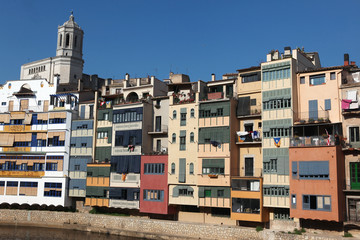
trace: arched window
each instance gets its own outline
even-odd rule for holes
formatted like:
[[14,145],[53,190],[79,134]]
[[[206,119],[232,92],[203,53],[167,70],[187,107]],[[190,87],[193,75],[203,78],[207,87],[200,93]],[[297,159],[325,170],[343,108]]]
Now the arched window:
[[175,174],[175,163],[172,163],[171,166],[171,174]]
[[176,119],[177,114],[175,109],[173,112],[173,119]]
[[189,174],[194,174],[194,167],[193,163],[190,163],[189,168]]
[[195,117],[195,111],[196,110],[192,109],[190,111],[190,117],[193,118]]
[[172,135],[172,143],[176,143],[176,134],[174,132]]
[[194,133],[192,131],[190,134],[190,142],[194,142]]
[[70,43],[70,35],[68,34],[66,34],[66,41],[65,46],[68,47],[69,47]]
[[61,48],[62,44],[62,34],[60,34],[59,39],[59,45]]

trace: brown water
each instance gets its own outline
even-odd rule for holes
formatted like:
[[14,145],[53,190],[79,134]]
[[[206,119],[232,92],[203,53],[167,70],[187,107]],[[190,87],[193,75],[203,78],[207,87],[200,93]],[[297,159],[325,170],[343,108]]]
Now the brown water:
[[0,225],[0,240],[61,240],[96,240],[140,240],[140,238],[136,238],[119,236],[111,235],[96,233],[91,233],[87,232],[64,229],[41,228],[39,227],[15,226],[10,226]]

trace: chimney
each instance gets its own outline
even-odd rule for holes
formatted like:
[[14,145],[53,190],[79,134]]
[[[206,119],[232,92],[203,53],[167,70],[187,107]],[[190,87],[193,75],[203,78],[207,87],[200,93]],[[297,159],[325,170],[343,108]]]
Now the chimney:
[[213,72],[211,75],[211,81],[215,81],[215,74]]
[[129,77],[130,78],[128,73],[126,73],[125,76],[125,80],[128,81],[129,81]]
[[345,53],[347,54],[344,54],[344,66],[348,66],[349,64],[349,54]]
[[151,85],[155,85],[154,84],[155,77],[153,76],[151,76],[150,80],[151,78]]
[[284,47],[284,56],[291,56],[291,47],[287,46],[288,47]]

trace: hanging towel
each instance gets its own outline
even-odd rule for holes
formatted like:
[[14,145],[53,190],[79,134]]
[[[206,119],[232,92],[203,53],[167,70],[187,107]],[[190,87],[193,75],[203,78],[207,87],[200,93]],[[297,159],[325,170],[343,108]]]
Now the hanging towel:
[[349,109],[350,108],[350,104],[352,101],[353,100],[343,99],[341,103],[342,109],[344,110],[345,109]]

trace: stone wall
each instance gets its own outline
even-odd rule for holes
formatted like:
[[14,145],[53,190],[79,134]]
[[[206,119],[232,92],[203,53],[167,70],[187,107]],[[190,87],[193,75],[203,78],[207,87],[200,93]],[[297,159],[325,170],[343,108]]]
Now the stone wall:
[[213,225],[193,223],[186,223],[174,221],[170,221],[147,219],[136,217],[122,217],[103,215],[84,213],[77,213],[42,211],[12,210],[0,210],[0,224],[14,224],[28,226],[35,226],[72,229],[84,231],[99,232],[127,236],[154,239],[249,239],[285,239],[312,239],[316,240],[323,239],[342,239],[335,236],[333,237],[307,234],[303,235],[297,235],[289,234],[267,230],[257,232],[252,228]]

